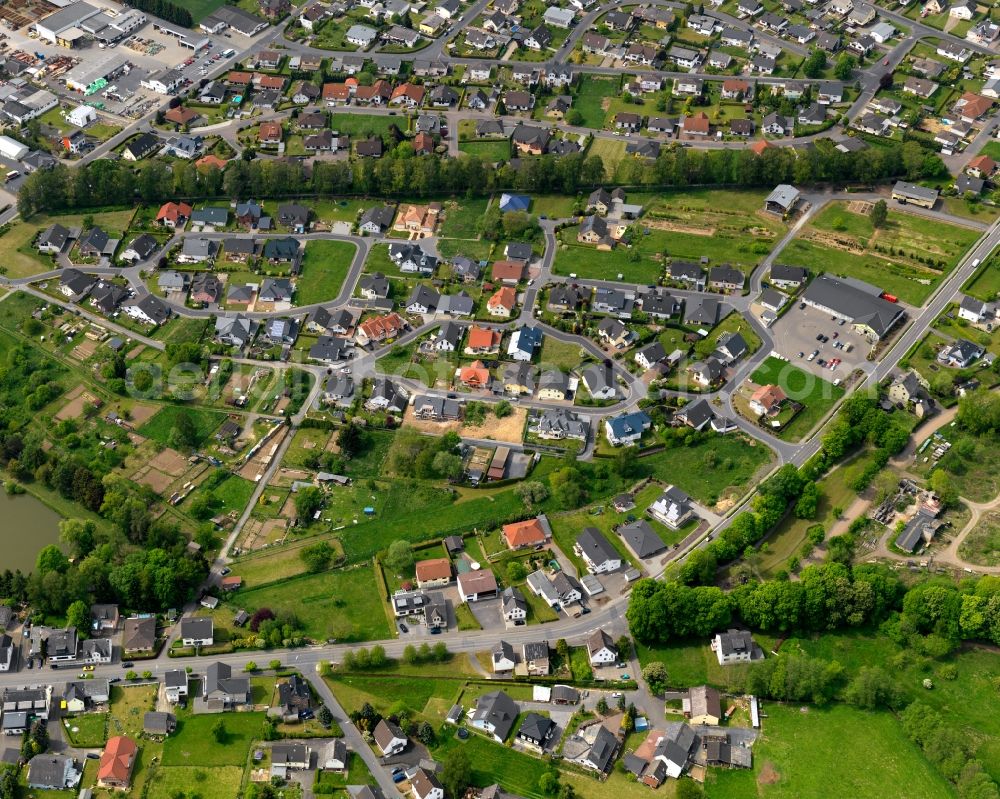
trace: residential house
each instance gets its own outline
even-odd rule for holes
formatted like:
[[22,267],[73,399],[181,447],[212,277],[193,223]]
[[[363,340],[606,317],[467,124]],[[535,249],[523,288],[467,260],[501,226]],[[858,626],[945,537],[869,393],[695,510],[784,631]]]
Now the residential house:
[[669,485],[647,509],[647,513],[658,521],[675,530],[679,529],[695,516],[694,510],[689,496],[674,485]]
[[593,574],[598,574],[616,571],[621,568],[622,562],[621,557],[603,534],[594,527],[585,527],[577,538],[574,549],[577,555],[582,558],[588,569]]
[[586,643],[590,664],[595,667],[606,666],[617,661],[619,656],[619,651],[611,636],[602,629],[597,629],[587,638]]

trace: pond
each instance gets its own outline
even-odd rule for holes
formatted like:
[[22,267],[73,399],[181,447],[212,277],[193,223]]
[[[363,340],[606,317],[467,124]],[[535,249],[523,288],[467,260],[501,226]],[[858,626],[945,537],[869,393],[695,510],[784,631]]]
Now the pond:
[[2,568],[21,571],[27,573],[33,570],[38,552],[47,545],[59,542],[59,528],[61,516],[30,494],[10,495],[0,490],[0,534],[0,541],[4,554]]

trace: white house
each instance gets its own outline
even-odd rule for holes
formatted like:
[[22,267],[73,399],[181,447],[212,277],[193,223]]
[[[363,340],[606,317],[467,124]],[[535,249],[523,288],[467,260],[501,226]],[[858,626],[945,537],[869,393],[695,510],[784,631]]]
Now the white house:
[[184,647],[201,646],[211,646],[214,641],[214,621],[209,617],[186,617],[181,620],[181,640]]
[[589,659],[592,666],[604,666],[617,661],[619,654],[617,647],[611,637],[603,629],[598,629],[587,638],[587,647]]
[[715,652],[719,665],[728,665],[736,663],[747,662],[762,657],[762,653],[755,644],[750,631],[731,629],[724,633],[717,633],[711,643],[711,648]]

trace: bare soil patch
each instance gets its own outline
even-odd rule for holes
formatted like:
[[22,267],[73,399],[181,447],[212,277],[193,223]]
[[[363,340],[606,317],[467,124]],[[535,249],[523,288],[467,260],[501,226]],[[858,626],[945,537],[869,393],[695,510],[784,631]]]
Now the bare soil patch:
[[83,361],[91,357],[96,352],[98,344],[94,341],[89,339],[85,339],[72,350],[71,356],[77,360]]
[[760,773],[758,777],[758,783],[762,785],[768,785],[775,784],[780,781],[781,776],[772,762],[766,761],[763,765]]
[[518,443],[522,441],[527,412],[525,408],[515,408],[513,413],[507,417],[499,419],[492,415],[488,416],[485,423],[480,426],[462,425],[460,431],[461,435],[474,438],[488,438],[493,440]]
[[97,401],[97,398],[85,390],[82,386],[78,386],[71,391],[69,395],[70,399],[55,415],[55,419],[59,421],[78,418],[83,414],[86,407]]
[[168,447],[161,451],[150,460],[150,466],[174,477],[180,476],[184,472],[188,465],[187,460],[182,454],[173,449]]
[[416,418],[413,411],[412,407],[407,407],[402,424],[404,426],[411,427],[421,432],[426,432],[440,435],[452,431],[456,432],[462,428],[461,421],[440,422]]
[[146,467],[136,472],[131,478],[135,482],[146,485],[158,494],[163,495],[173,482],[175,478],[156,469],[150,467]]
[[143,424],[155,415],[160,408],[156,405],[135,402],[131,407],[130,412],[133,424],[137,427]]
[[712,227],[702,227],[690,226],[664,220],[648,219],[643,222],[644,226],[665,231],[708,237],[713,237],[716,233],[716,228]]

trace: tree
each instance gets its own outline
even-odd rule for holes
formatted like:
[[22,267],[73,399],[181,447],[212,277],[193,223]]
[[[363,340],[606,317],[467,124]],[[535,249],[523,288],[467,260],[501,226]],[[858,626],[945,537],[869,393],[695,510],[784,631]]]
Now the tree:
[[517,485],[515,492],[528,509],[533,506],[542,502],[549,497],[549,492],[546,486],[542,483],[538,481],[525,481]]
[[690,779],[683,779],[678,781],[675,795],[676,799],[703,799],[704,795],[704,791],[697,783]]
[[494,413],[497,418],[504,418],[511,415],[513,413],[513,409],[509,401],[505,400],[502,400],[494,405]]
[[836,78],[842,81],[848,81],[852,78],[857,62],[854,57],[847,53],[842,53],[838,59],[834,69],[834,73]]
[[527,575],[527,569],[523,563],[519,561],[513,560],[509,562],[507,569],[507,574],[511,583],[521,582]]
[[869,215],[870,220],[874,228],[883,228],[887,220],[888,211],[885,199],[880,199],[873,205]]
[[808,482],[803,486],[797,502],[794,509],[795,516],[800,519],[809,519],[814,518],[817,512],[819,499],[821,494],[819,487],[815,482]]
[[464,472],[464,464],[461,456],[453,453],[443,451],[439,451],[434,455],[432,463],[432,469],[437,475],[452,480],[459,480]]
[[384,559],[384,564],[392,571],[398,574],[407,570],[414,563],[414,556],[412,546],[408,541],[398,540],[391,543]]
[[228,735],[226,726],[223,719],[219,718],[213,725],[211,728],[211,732],[214,739],[217,743],[222,744],[226,742]]
[[879,78],[879,85],[880,89],[888,91],[892,88],[893,82],[893,74],[890,72],[883,72]]
[[320,541],[303,548],[300,552],[300,558],[310,572],[315,573],[325,571],[330,565],[336,553],[329,543],[324,541]]
[[324,502],[324,494],[318,487],[312,486],[307,486],[299,489],[296,493],[294,501],[296,511],[297,519],[307,522],[311,520],[322,507]]
[[199,437],[191,413],[182,408],[175,417],[169,436],[170,445],[176,448],[184,450],[192,449],[198,445]]
[[454,749],[445,757],[440,775],[440,782],[453,799],[457,799],[464,795],[465,790],[471,782],[472,770],[468,754],[464,748],[460,747]]
[[952,507],[956,505],[959,497],[958,490],[951,476],[941,468],[937,468],[932,474],[929,483],[931,489],[939,499],[943,507]]
[[281,659],[272,659],[269,663],[269,668],[274,671],[278,671],[281,667]]
[[661,661],[651,661],[642,669],[642,676],[644,680],[653,694],[661,694],[666,690],[668,683],[668,676],[666,667]]
[[543,773],[539,779],[538,784],[539,789],[543,794],[551,796],[556,794],[559,789],[559,773],[553,769]]
[[90,628],[90,613],[88,604],[81,600],[76,600],[67,608],[66,615],[67,625],[76,628],[81,637],[85,637]]
[[317,720],[325,727],[329,727],[333,721],[333,717],[332,713],[324,703],[317,712]]
[[424,744],[429,747],[433,746],[436,740],[436,735],[434,729],[428,722],[424,721],[418,727],[416,737]]
[[255,661],[249,660],[251,661],[247,661],[244,667],[244,672],[251,673],[257,671],[257,665]]
[[803,73],[806,77],[814,79],[821,76],[826,67],[827,61],[825,52],[819,49],[814,49],[813,51],[803,64]]
[[608,714],[609,710],[608,704],[605,697],[603,695],[599,698],[595,708],[597,713],[603,716]]

